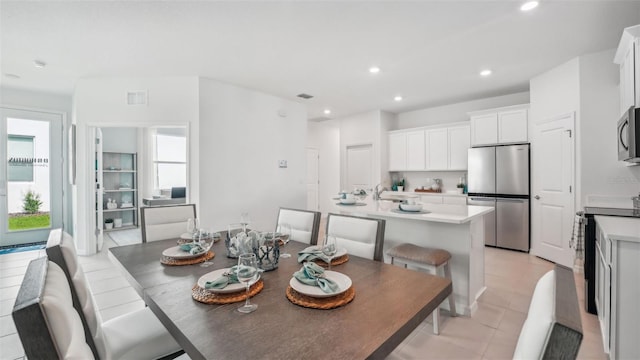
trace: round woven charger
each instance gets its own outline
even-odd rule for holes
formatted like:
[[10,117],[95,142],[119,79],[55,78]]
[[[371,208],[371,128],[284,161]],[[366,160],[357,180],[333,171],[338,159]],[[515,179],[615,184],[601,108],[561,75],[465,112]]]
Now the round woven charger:
[[[226,304],[244,301],[246,298],[246,290],[225,294],[213,293],[200,287],[197,284],[192,287],[192,298],[199,302],[207,304]],[[264,288],[263,280],[261,279],[249,288],[249,296],[251,297],[259,293]]]
[[323,309],[323,310],[336,308],[347,304],[353,300],[355,296],[355,290],[353,286],[346,291],[338,295],[325,298],[317,298],[304,295],[296,291],[289,285],[286,290],[286,296],[288,300],[297,305],[309,308],[318,309]]
[[161,257],[160,262],[165,265],[178,266],[185,265],[189,265],[201,263],[211,259],[216,255],[213,251],[208,251],[207,253],[201,256],[193,258],[185,259],[177,259],[164,256]]
[[[331,264],[332,266],[339,265],[345,263],[349,260],[349,258],[348,253],[344,255],[334,259],[332,259]],[[313,261],[315,262],[322,267],[328,267],[328,264],[324,261],[320,259],[317,259]]]

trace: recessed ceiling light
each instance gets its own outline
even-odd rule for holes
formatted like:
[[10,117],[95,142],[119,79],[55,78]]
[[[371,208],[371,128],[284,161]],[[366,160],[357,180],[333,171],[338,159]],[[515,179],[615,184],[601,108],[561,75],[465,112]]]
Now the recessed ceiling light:
[[380,72],[380,68],[376,66],[373,66],[369,68],[369,72],[373,74],[376,74]]
[[529,11],[535,8],[539,5],[539,2],[537,1],[528,1],[521,6],[520,10],[523,11]]
[[480,75],[484,77],[488,76],[492,74],[492,71],[489,69],[485,69],[480,72]]
[[4,73],[5,77],[13,79],[20,79],[21,77],[19,75],[11,73]]
[[324,112],[325,115],[329,115],[331,114],[331,110],[329,109],[325,109]]
[[46,67],[47,64],[44,61],[38,60],[37,59],[33,61],[34,66],[37,68],[42,68]]
[[394,97],[394,101],[398,101],[398,102],[403,100],[403,97],[399,95],[398,95]]

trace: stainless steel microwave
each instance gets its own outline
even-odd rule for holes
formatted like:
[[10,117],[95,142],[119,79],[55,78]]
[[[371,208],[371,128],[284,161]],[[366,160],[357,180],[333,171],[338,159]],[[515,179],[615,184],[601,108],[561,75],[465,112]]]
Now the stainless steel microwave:
[[622,117],[617,124],[617,136],[618,160],[637,163],[640,163],[640,108],[631,107]]

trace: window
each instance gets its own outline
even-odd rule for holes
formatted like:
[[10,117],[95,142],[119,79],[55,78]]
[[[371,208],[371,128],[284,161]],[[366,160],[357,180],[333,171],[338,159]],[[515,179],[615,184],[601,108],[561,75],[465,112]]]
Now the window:
[[155,137],[154,169],[155,177],[155,181],[154,185],[156,189],[168,189],[174,187],[186,187],[187,156],[186,155],[186,137],[182,136],[162,135],[158,133]]
[[8,135],[8,181],[21,182],[34,182],[34,137],[30,136]]

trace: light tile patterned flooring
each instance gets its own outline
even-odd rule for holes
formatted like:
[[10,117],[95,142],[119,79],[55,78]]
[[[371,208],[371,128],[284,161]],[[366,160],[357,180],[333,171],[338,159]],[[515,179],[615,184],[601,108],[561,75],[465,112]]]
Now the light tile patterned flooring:
[[[430,319],[424,322],[390,355],[390,359],[508,359],[512,357],[520,330],[525,319],[533,289],[538,278],[554,265],[529,254],[491,248],[485,248],[485,280],[487,289],[479,301],[478,309],[474,316],[449,318],[444,310],[441,316],[441,335],[433,335]],[[80,258],[95,297],[98,308],[104,321],[124,313],[145,307],[143,302],[108,258],[106,248],[117,245],[107,238],[103,251],[94,256]],[[45,254],[43,250],[0,255],[0,360],[23,359],[24,353],[10,314],[25,271],[29,261]],[[596,316],[584,313],[583,298],[583,282],[579,275],[575,276],[581,310],[584,336],[578,359],[606,359],[603,349]]]

